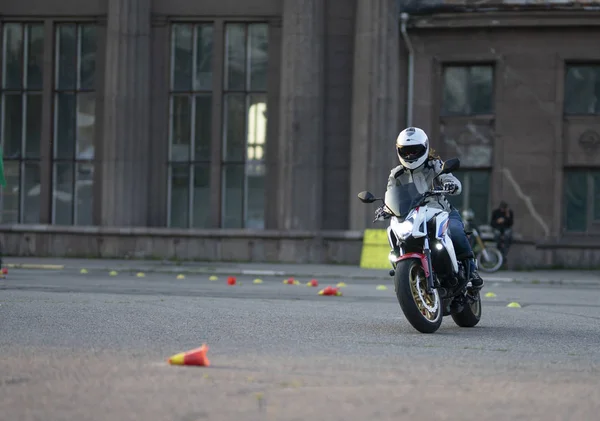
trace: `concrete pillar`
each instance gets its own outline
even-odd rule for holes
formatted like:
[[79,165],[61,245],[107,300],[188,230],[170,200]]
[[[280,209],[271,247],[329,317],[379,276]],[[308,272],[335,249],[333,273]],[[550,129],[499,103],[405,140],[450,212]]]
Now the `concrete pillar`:
[[109,0],[106,43],[106,56],[104,94],[103,139],[101,153],[102,167],[101,224],[108,226],[147,226],[148,188],[148,166],[150,143],[149,123],[150,103],[150,20],[151,0]]
[[283,0],[280,112],[279,131],[279,158],[278,217],[280,229],[293,230],[317,230],[321,229],[322,201],[324,87],[324,16],[325,2],[321,0]]
[[398,2],[394,0],[362,0],[357,2],[352,115],[350,190],[350,230],[359,230],[378,227],[372,224],[375,206],[364,204],[358,200],[357,195],[360,191],[368,190],[377,196],[383,196],[392,165],[396,165],[394,143],[404,119],[400,114],[400,88],[399,53],[400,47]]

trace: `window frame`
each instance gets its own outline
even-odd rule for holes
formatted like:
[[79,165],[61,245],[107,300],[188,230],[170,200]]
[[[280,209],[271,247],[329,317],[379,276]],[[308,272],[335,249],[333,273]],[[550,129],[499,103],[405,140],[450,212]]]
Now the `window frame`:
[[[50,166],[51,175],[50,190],[50,224],[55,225],[66,225],[57,223],[57,214],[55,194],[57,187],[57,167],[62,164],[72,165],[71,196],[71,222],[66,226],[82,226],[78,222],[78,208],[77,203],[78,193],[78,172],[81,165],[89,166],[92,170],[91,183],[91,194],[90,213],[91,225],[94,225],[94,209],[97,198],[97,189],[95,185],[97,179],[96,174],[98,170],[96,162],[97,147],[96,136],[100,112],[98,108],[98,93],[103,94],[98,89],[98,76],[103,73],[98,71],[101,53],[99,46],[103,45],[99,37],[101,28],[97,22],[84,19],[52,20],[52,64],[51,73],[51,115],[52,127],[51,131]],[[57,153],[58,144],[57,139],[59,127],[58,121],[59,117],[58,99],[60,94],[74,94],[75,98],[74,136],[73,155],[68,158],[58,158]],[[75,89],[63,89],[59,87],[60,49],[58,45],[59,39],[59,27],[75,25],[75,43],[76,47],[75,62]],[[94,148],[94,156],[90,158],[78,158],[77,153],[79,135],[78,137],[77,117],[79,106],[79,98],[80,94],[94,94],[94,127],[92,137],[92,144]],[[94,82],[91,88],[81,88],[82,38],[82,29],[85,25],[94,27],[95,33]],[[103,80],[101,86],[104,86]]]
[[[457,209],[461,215],[464,210],[469,209],[473,210],[475,213],[475,217],[474,221],[484,225],[489,225],[489,221],[492,209],[492,195],[491,189],[493,173],[492,168],[462,168],[452,174],[460,180],[459,176],[457,174],[463,175],[463,180],[461,181],[462,189],[460,195],[452,197],[453,196],[446,196],[452,200],[460,200],[461,204],[459,209]],[[486,209],[485,217],[483,217],[474,210],[471,204],[471,192],[472,176],[478,173],[485,173],[488,178],[488,183]]]
[[[600,94],[598,97],[597,111],[593,113],[567,112],[567,105],[566,96],[568,91],[567,76],[568,78],[569,69],[573,67],[597,67],[599,78],[600,76],[600,60],[598,59],[585,60],[577,59],[563,59],[563,78],[562,82],[563,88],[562,102],[563,106],[562,114],[564,118],[579,117],[596,117],[600,116]],[[597,83],[600,85],[600,78]]]
[[[191,194],[193,179],[190,175],[188,186],[188,220],[187,229],[233,229],[224,227],[225,223],[225,169],[228,164],[245,165],[247,143],[244,149],[244,159],[234,163],[225,159],[225,148],[224,139],[226,135],[226,109],[225,98],[227,94],[235,91],[226,89],[225,81],[227,68],[226,24],[244,24],[246,33],[250,24],[264,24],[267,29],[267,41],[271,43],[271,29],[274,22],[273,18],[258,17],[254,18],[240,17],[204,19],[173,18],[167,21],[164,40],[167,45],[165,49],[165,56],[169,66],[165,73],[165,84],[167,104],[165,108],[165,118],[167,141],[168,145],[165,149],[168,158],[162,162],[166,165],[165,178],[166,187],[164,204],[166,217],[165,226],[173,229],[172,218],[172,174],[171,170],[172,138],[172,111],[171,107],[173,60],[174,60],[173,25],[178,24],[186,24],[195,25],[208,23],[213,25],[212,82],[210,93],[212,97],[212,126],[210,159],[205,162],[210,167],[209,195],[206,206],[210,207],[210,226],[203,228],[195,228],[190,220],[194,209],[193,199]],[[267,47],[267,82],[264,90],[256,92],[263,95],[266,101],[267,111],[272,100],[269,80],[272,70],[270,63],[270,47]],[[272,123],[267,119],[265,130],[265,143],[263,151],[263,160],[265,171],[267,167],[268,134]],[[255,92],[246,90],[236,92],[244,93],[247,98]],[[265,205],[264,214],[264,226],[266,226],[267,210]],[[245,210],[242,229],[246,229]],[[248,62],[248,53],[247,48],[244,61]],[[264,189],[265,196],[269,187],[265,184]],[[244,188],[244,202],[248,198]],[[245,43],[247,47],[249,39],[245,36]],[[247,142],[247,132],[244,140]]]
[[[44,126],[43,122],[45,86],[45,73],[49,70],[44,67],[47,44],[45,38],[45,22],[41,20],[26,18],[28,19],[6,20],[0,23],[0,141],[5,174],[7,165],[16,163],[19,183],[16,213],[16,220],[9,223],[37,224],[42,222],[43,214],[42,182],[43,178],[43,156]],[[5,88],[6,75],[5,71],[5,56],[6,34],[5,30],[7,25],[19,25],[21,36],[21,53],[20,62],[22,67],[20,73],[21,85],[18,89],[10,88]],[[21,101],[21,107],[20,150],[18,158],[11,158],[6,156],[4,133],[6,104],[5,95],[20,95]],[[41,84],[38,89],[30,89],[28,85],[28,73],[30,29],[33,25],[40,27],[44,36],[42,43]],[[40,101],[39,128],[40,132],[37,156],[27,156],[28,97],[32,95],[38,96]],[[38,204],[37,217],[35,221],[25,221],[26,202],[25,193],[27,175],[36,165],[38,174],[40,191],[38,195]],[[9,187],[0,187],[0,219],[3,224],[5,189]]]
[[[249,133],[249,114],[252,97],[265,96],[266,111],[268,115],[268,76],[263,90],[254,90],[251,85],[250,78],[250,56],[249,49],[251,41],[250,30],[250,25],[265,25],[267,29],[267,41],[269,41],[269,21],[255,21],[243,22],[226,20],[223,26],[224,39],[223,72],[223,87],[222,94],[223,112],[220,162],[222,182],[220,188],[221,207],[219,228],[225,229],[225,217],[227,190],[226,172],[229,167],[243,166],[244,177],[242,199],[241,229],[247,229],[248,222],[248,167],[252,161],[248,159],[248,147],[257,148],[257,143],[248,144]],[[231,24],[244,25],[245,52],[244,56],[245,80],[243,89],[228,88],[226,83],[227,73],[227,26]],[[237,159],[227,159],[227,130],[228,126],[227,111],[227,96],[244,96],[244,114],[243,118],[245,135],[242,158]],[[262,166],[264,172],[262,177],[266,177],[266,157],[268,117],[265,122],[265,141],[262,147],[262,163],[257,164],[258,167]],[[266,203],[263,198],[263,223],[262,230],[266,226],[266,211],[264,207]],[[267,48],[267,66],[265,70],[268,75],[268,45]]]
[[[562,205],[562,211],[561,230],[564,235],[596,235],[600,233],[600,219],[595,219],[594,211],[596,210],[596,206],[600,207],[600,201],[595,204],[594,195],[594,175],[598,176],[600,181],[600,168],[588,167],[566,167],[563,171]],[[587,202],[586,207],[586,227],[584,231],[569,230],[567,227],[567,207],[566,192],[567,184],[566,179],[568,175],[575,173],[585,173],[587,186],[586,197]]]
[[[209,171],[209,198],[212,187],[212,155],[214,131],[212,125],[214,121],[214,112],[217,92],[215,87],[219,80],[215,76],[215,61],[220,60],[217,50],[218,26],[215,20],[174,20],[168,23],[168,56],[169,66],[168,70],[167,99],[168,103],[167,140],[168,145],[167,166],[167,205],[166,226],[170,228],[174,227],[172,223],[172,200],[173,166],[186,166],[188,179],[187,221],[183,229],[194,229],[195,174],[197,166],[206,165]],[[175,35],[173,29],[175,25],[185,25],[192,26],[192,63],[191,86],[189,90],[174,90],[175,56]],[[172,159],[173,149],[173,127],[174,99],[178,96],[186,96],[190,98],[190,132],[188,160],[177,161]],[[195,89],[194,85],[197,62],[197,52],[198,30],[203,25],[212,26],[211,76],[211,85],[209,89]],[[205,95],[209,95],[211,99],[211,132],[209,142],[210,148],[207,158],[197,160],[195,152],[196,140],[195,136],[197,124],[195,117],[196,105],[196,97]],[[211,220],[210,209],[209,210],[209,221]]]
[[[496,111],[497,93],[497,63],[493,60],[485,60],[481,61],[473,60],[460,61],[454,60],[442,60],[439,64],[440,73],[439,82],[440,89],[439,94],[439,99],[438,115],[442,118],[454,118],[458,117],[481,118],[491,117],[495,115]],[[491,108],[489,112],[472,112],[467,113],[459,112],[455,113],[449,112],[445,109],[444,99],[445,85],[445,73],[448,68],[468,68],[470,73],[473,67],[487,67],[491,68],[491,81],[490,85],[491,91]],[[467,93],[467,102],[471,102],[472,98],[473,85],[471,73],[469,74],[467,82],[468,86]]]

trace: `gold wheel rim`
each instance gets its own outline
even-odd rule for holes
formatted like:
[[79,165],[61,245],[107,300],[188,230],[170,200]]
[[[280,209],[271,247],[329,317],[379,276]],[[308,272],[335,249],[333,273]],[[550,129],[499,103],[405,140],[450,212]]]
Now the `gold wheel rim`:
[[439,300],[435,292],[432,294],[427,294],[427,281],[424,273],[422,269],[415,265],[411,269],[409,276],[409,282],[413,299],[423,317],[432,322],[437,319],[440,311]]

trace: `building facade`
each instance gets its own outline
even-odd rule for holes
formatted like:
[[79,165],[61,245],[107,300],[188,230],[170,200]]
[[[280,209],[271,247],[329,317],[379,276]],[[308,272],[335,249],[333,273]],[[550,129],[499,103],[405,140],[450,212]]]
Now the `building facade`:
[[487,222],[492,209],[503,199],[513,207],[518,240],[511,266],[600,266],[600,13],[591,2],[487,1],[484,7],[477,1],[315,0],[60,0],[23,0],[4,4],[0,12],[2,99],[0,127],[7,187],[2,190],[0,239],[5,255],[126,257],[131,256],[189,259],[359,263],[363,229],[372,227],[374,207],[361,204],[355,196],[361,190],[383,193],[390,169],[397,164],[393,143],[400,129],[413,124],[426,130],[441,157],[459,156],[464,194],[453,201],[461,209],[472,208],[480,222]]

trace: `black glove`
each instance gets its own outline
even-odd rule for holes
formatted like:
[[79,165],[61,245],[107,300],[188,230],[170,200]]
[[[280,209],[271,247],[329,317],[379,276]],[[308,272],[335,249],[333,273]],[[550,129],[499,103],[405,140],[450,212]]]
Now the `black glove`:
[[445,182],[443,186],[444,190],[451,194],[457,191],[458,190],[458,186],[455,183],[451,182]]

